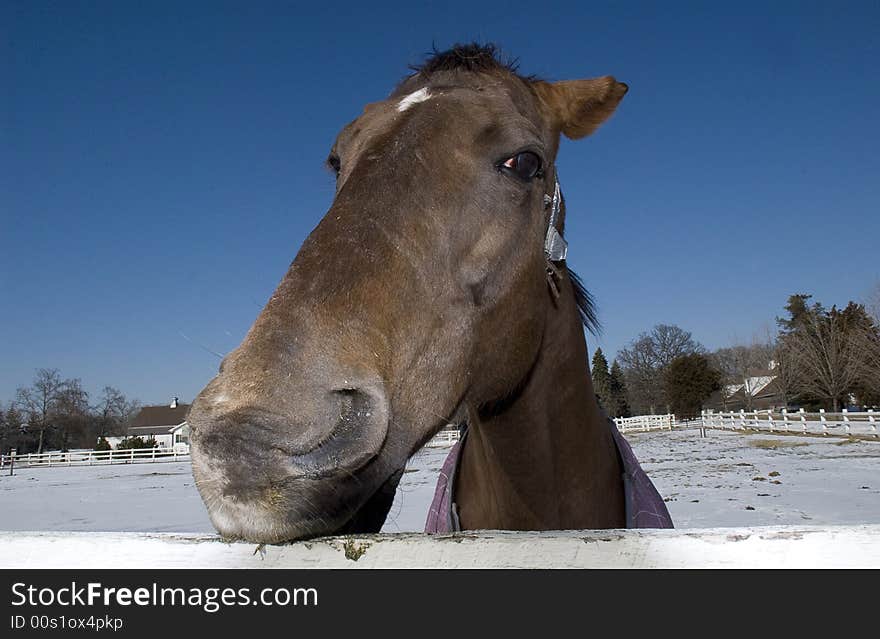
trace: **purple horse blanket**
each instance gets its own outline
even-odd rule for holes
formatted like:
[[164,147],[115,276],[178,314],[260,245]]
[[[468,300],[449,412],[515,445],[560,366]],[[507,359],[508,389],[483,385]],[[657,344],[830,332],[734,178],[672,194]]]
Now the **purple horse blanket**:
[[[622,477],[624,485],[626,528],[673,528],[672,520],[661,496],[638,462],[628,442],[619,432],[613,421],[608,419],[623,469]],[[455,445],[446,459],[440,473],[426,523],[425,533],[447,533],[461,530],[454,498],[455,481],[463,444],[466,438],[465,432],[460,441]]]

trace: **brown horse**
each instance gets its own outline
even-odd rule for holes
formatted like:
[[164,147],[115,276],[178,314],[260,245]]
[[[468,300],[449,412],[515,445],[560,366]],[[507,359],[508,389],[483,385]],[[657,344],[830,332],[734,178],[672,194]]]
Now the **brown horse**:
[[331,533],[377,531],[383,523],[407,459],[447,423],[467,423],[470,431],[457,468],[456,512],[462,528],[553,529],[624,527],[627,522],[623,464],[610,426],[597,404],[589,375],[583,325],[595,321],[588,296],[564,265],[564,209],[558,191],[555,162],[561,133],[574,140],[590,134],[614,112],[628,88],[611,77],[551,83],[518,75],[513,66],[499,61],[492,46],[467,45],[436,54],[399,85],[386,100],[371,104],[339,134],[327,161],[336,174],[336,195],[330,210],[305,241],[291,267],[239,347],[225,358],[218,374],[199,395],[191,410],[193,473],[213,522],[223,536],[272,543]]

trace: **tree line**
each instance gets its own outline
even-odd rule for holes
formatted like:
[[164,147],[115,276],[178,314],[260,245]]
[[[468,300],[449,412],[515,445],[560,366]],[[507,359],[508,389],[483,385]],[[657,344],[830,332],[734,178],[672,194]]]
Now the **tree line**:
[[635,338],[619,352],[610,367],[601,349],[597,349],[592,359],[592,377],[599,402],[611,417],[671,412],[681,417],[698,416],[707,399],[713,397],[725,410],[731,388],[741,388],[747,410],[751,410],[756,388],[753,380],[761,376],[772,377],[778,405],[816,410],[822,408],[836,412],[847,405],[876,406],[880,403],[880,287],[880,282],[865,304],[850,301],[845,308],[826,308],[806,294],[791,295],[785,307],[786,317],[776,317],[777,333],[764,339],[709,351],[687,331],[677,326],[661,324]]
[[111,386],[105,386],[94,404],[85,388],[77,378],[63,378],[58,370],[42,368],[36,371],[32,383],[18,388],[14,398],[6,406],[0,405],[0,453],[7,453],[14,448],[18,454],[75,448],[93,448],[101,437],[125,434],[128,425],[141,407],[137,399],[129,399],[119,390]]

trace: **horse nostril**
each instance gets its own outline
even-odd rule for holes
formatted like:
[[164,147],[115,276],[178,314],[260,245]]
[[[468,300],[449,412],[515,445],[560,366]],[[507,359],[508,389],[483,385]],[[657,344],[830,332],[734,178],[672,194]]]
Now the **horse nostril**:
[[325,413],[327,421],[304,442],[303,450],[292,456],[293,464],[313,476],[352,471],[359,468],[377,455],[383,444],[387,433],[388,410],[384,393],[381,387],[348,388],[331,389],[325,400],[329,413]]
[[335,444],[333,448],[352,444],[363,436],[364,432],[369,430],[372,422],[378,417],[377,410],[377,403],[382,399],[373,396],[368,392],[350,388],[344,388],[330,391],[330,399],[331,407],[329,428],[322,437],[312,443],[315,449],[323,448],[327,444]]
[[372,415],[372,398],[368,395],[356,389],[341,389],[332,392],[335,396],[338,402],[339,422],[341,424],[356,422],[364,418],[370,418]]

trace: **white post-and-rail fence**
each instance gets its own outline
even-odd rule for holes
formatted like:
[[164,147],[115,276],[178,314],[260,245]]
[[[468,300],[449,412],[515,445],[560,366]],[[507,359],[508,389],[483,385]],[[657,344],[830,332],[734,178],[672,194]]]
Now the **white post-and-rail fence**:
[[18,467],[42,467],[117,464],[147,462],[159,462],[189,460],[189,451],[173,448],[152,448],[148,449],[131,449],[100,451],[83,450],[62,452],[57,451],[38,454],[4,455],[0,458],[0,468],[7,468],[11,465]]
[[336,537],[261,547],[245,542],[225,542],[215,535],[174,533],[23,532],[0,532],[0,568],[118,569],[125,568],[511,568],[880,568],[880,524],[837,526],[785,526],[696,529],[581,530],[540,532],[477,531],[440,535],[406,533]]
[[458,428],[445,428],[438,432],[425,446],[428,447],[447,447],[452,445],[460,439],[460,432]]
[[613,418],[621,433],[696,428],[710,428],[737,431],[759,431],[783,434],[825,435],[843,437],[879,438],[880,414],[872,409],[856,412],[845,410],[835,413],[827,412],[823,409],[816,413],[807,413],[803,409],[791,411],[783,409],[779,410],[731,411],[703,411],[700,417],[687,420],[677,419],[674,414],[658,415],[647,415],[624,418]]
[[823,409],[816,413],[806,413],[802,409],[793,411],[777,410],[714,412],[704,411],[702,417],[704,427],[737,431],[754,430],[785,434],[814,434],[842,437],[855,437],[878,438],[878,424],[880,413],[870,410],[859,412],[851,412],[846,409],[836,413],[827,412]]
[[630,432],[644,432],[656,430],[672,430],[676,425],[676,419],[674,414],[666,414],[662,415],[644,415],[632,417],[620,418],[614,418],[614,422],[621,433]]

